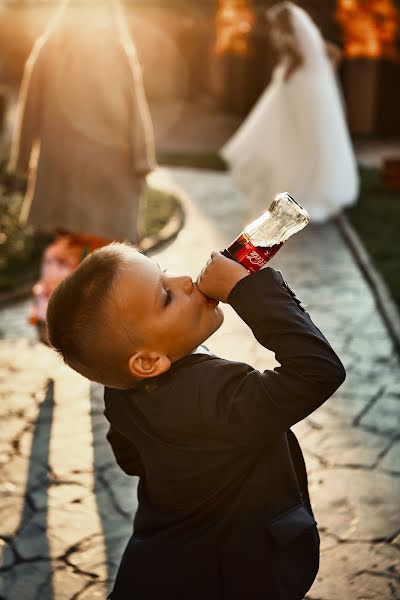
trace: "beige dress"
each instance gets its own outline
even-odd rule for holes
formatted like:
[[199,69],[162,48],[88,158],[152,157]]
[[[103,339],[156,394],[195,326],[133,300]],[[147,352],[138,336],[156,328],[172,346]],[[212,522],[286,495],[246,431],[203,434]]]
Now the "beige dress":
[[29,172],[28,189],[21,216],[39,230],[49,232],[59,228],[115,239],[136,242],[140,236],[138,221],[141,193],[146,175],[155,165],[152,125],[144,93],[141,72],[133,45],[123,43],[111,28],[104,29],[70,28],[64,26],[37,40],[26,65],[21,88],[10,163],[10,168],[23,175]]

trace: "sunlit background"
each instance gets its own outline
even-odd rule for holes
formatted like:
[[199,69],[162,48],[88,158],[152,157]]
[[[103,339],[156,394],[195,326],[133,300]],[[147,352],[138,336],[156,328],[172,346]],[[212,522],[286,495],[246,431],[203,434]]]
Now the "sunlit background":
[[[56,0],[0,0],[0,276],[0,496],[2,528],[0,532],[0,567],[8,578],[16,577],[13,600],[104,599],[131,528],[136,482],[122,474],[116,465],[107,442],[101,389],[60,364],[54,353],[38,341],[33,328],[27,324],[29,294],[38,274],[43,243],[31,228],[19,229],[18,214],[25,189],[10,186],[6,168],[15,118],[15,109],[24,65],[33,45],[60,7]],[[349,369],[345,387],[307,423],[301,423],[312,492],[324,527],[322,589],[331,586],[329,600],[394,600],[398,581],[398,513],[399,449],[398,432],[399,380],[395,344],[381,300],[365,277],[363,253],[354,260],[353,251],[333,223],[305,230],[304,239],[290,241],[281,253],[284,271],[305,296],[305,302]],[[148,179],[159,195],[151,198],[157,219],[147,228],[158,233],[161,212],[170,217],[175,199],[168,190],[173,189],[186,214],[175,231],[184,225],[172,243],[156,250],[156,260],[175,271],[186,269],[195,277],[213,248],[222,248],[243,228],[244,201],[233,186],[217,152],[248,114],[270,81],[277,59],[264,11],[278,2],[270,0],[130,0],[123,3],[128,28],[137,50],[154,129],[159,168]],[[360,163],[361,191],[359,202],[347,213],[388,285],[395,303],[400,306],[398,234],[400,211],[400,0],[304,0],[296,2],[310,14],[325,38],[340,47],[343,56],[336,73],[349,129]],[[212,349],[230,359],[251,361],[257,369],[275,364],[270,353],[260,346],[228,307],[224,334],[217,333]],[[80,0],[80,4],[96,14],[96,0]],[[340,470],[340,486],[331,474],[332,468]],[[375,574],[376,588],[370,586]]]
[[[270,79],[275,57],[268,34],[264,10],[275,2],[256,0],[181,1],[177,0],[132,0],[124,4],[129,27],[135,41],[143,69],[146,93],[153,110],[157,138],[162,147],[167,132],[179,120],[184,104],[194,103],[208,107],[216,107],[239,117],[245,116]],[[397,107],[400,102],[399,3],[394,0],[309,0],[297,3],[307,10],[321,29],[325,38],[342,46],[345,57],[339,72],[348,114],[350,130],[355,135],[395,136],[400,134],[400,115]],[[43,31],[58,6],[57,2],[26,1],[3,2],[0,11],[0,79],[2,94],[15,93],[21,76],[24,63],[34,41]],[[160,55],[163,57],[163,69],[158,68]]]

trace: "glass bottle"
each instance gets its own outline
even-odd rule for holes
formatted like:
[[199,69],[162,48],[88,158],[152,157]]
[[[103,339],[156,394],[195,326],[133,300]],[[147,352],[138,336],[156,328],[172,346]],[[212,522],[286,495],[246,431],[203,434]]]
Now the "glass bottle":
[[255,272],[262,268],[276,253],[285,241],[291,236],[304,228],[310,221],[307,211],[296,202],[288,193],[284,192],[277,195],[266,212],[246,227],[242,232],[222,253],[227,257],[237,261],[251,272]]

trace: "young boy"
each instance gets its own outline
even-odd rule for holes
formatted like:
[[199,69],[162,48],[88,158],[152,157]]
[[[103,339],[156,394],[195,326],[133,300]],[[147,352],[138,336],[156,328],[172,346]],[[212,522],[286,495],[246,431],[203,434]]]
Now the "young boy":
[[[301,450],[290,427],[311,413],[332,395],[345,379],[343,365],[278,272],[268,267],[251,276],[245,268],[215,252],[194,284],[188,276],[174,276],[161,271],[155,263],[125,244],[112,244],[94,252],[57,287],[50,299],[47,318],[50,342],[70,366],[90,379],[105,384],[105,414],[110,423],[109,439],[119,465],[127,474],[139,476],[138,507],[134,522],[134,531],[123,556],[112,593],[111,600],[300,600],[311,586],[319,567],[319,540],[307,490],[307,477]],[[246,364],[224,360],[209,353],[202,344],[224,321],[218,301],[228,302],[252,330],[259,343],[274,351],[281,367],[261,373]]]

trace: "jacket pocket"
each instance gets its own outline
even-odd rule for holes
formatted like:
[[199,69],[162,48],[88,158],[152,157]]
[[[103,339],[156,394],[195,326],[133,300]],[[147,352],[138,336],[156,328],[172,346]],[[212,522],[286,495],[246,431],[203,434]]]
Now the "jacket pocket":
[[317,525],[316,521],[303,505],[298,505],[273,518],[267,525],[268,530],[275,543],[282,547],[289,545],[298,537],[307,530]]

